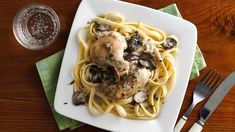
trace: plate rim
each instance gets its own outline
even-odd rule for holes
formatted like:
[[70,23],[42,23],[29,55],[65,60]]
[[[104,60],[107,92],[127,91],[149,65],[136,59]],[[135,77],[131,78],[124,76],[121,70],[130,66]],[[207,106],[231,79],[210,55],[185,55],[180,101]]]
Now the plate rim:
[[[114,2],[118,2],[127,4],[132,6],[133,5],[138,7],[148,9],[146,10],[151,10],[155,12],[163,14],[169,17],[174,17],[174,19],[178,19],[178,20],[188,24],[191,25],[192,29],[193,30],[194,30],[196,34],[195,33],[196,37],[195,44],[193,42],[192,45],[194,47],[193,52],[195,52],[196,47],[197,35],[197,31],[196,26],[192,23],[188,21],[171,15],[160,11],[155,9],[150,8],[145,6],[135,4],[122,1],[113,0]],[[58,99],[57,91],[58,93],[58,86],[60,80],[61,82],[61,71],[63,67],[65,59],[65,57],[64,55],[62,62],[61,67],[57,84],[56,92],[54,101],[54,105],[55,111],[65,116],[73,119],[77,120],[79,119],[75,119],[75,117],[70,116],[66,114],[65,113],[62,109],[62,112],[57,102],[56,102]],[[85,1],[93,1],[91,0],[82,0],[80,4],[77,9],[72,25],[70,30],[68,39],[66,44],[65,53],[64,51],[65,55],[67,52],[66,52],[68,48],[67,48],[69,44],[68,44],[71,37],[74,37],[71,34],[72,29],[74,28],[75,24],[74,25],[76,18],[80,13],[84,4],[86,4]],[[189,75],[191,74],[188,74],[188,78],[187,83],[185,87],[182,92],[183,92],[183,98],[181,99],[180,100],[181,103],[179,104],[180,106],[178,111],[177,112],[177,118],[183,102],[183,99],[185,95],[185,91],[186,91],[189,79]],[[91,125],[102,129],[111,130],[111,131],[115,129],[109,129],[105,127],[99,126],[92,124],[88,123]],[[192,60],[190,65],[192,66],[193,64],[193,58]],[[174,125],[175,123],[177,119],[176,118],[175,120]],[[104,0],[102,1],[106,1],[108,0]]]

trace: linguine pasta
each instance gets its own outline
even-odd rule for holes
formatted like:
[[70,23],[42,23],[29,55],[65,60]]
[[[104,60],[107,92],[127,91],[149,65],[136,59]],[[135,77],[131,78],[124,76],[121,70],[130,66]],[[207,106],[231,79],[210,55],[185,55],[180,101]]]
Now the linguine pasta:
[[[113,13],[107,13],[102,16],[94,18],[92,22],[79,30],[78,35],[78,39],[80,43],[78,59],[73,71],[74,84],[74,93],[73,100],[74,104],[78,105],[83,103],[87,104],[90,112],[95,115],[100,115],[110,112],[122,117],[133,119],[142,119],[146,120],[151,119],[155,119],[159,114],[163,103],[170,91],[174,82],[175,72],[175,54],[177,50],[178,41],[176,36],[164,32],[156,28],[139,22],[129,21],[125,20],[120,14],[111,12]],[[85,39],[83,36],[85,31],[87,31]]]

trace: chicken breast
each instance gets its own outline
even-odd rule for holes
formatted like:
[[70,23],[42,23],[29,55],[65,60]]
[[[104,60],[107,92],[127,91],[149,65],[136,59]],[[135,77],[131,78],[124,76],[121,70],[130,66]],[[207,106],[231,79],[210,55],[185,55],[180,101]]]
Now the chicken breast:
[[127,75],[124,75],[121,79],[119,83],[119,85],[115,92],[115,97],[116,99],[120,99],[127,98],[133,95],[138,91],[144,88],[144,87],[148,81],[151,74],[152,73],[148,70],[144,68],[140,68],[136,67],[133,66]]
[[129,70],[128,74],[121,76],[120,81],[115,84],[111,85],[106,83],[102,83],[98,90],[105,94],[108,97],[117,100],[127,98],[134,95],[136,92],[144,88],[144,87],[148,81],[149,77],[150,77],[151,73],[150,71],[144,68],[139,68],[134,66]]
[[[127,43],[127,42],[124,37],[120,33],[113,31],[112,31],[102,36],[97,36],[98,38],[95,42],[91,44],[90,49],[90,53],[91,61],[101,66],[105,67],[109,67],[111,66],[110,70],[112,69],[115,74],[113,74],[113,75],[118,77],[115,77],[115,81],[110,81],[107,79],[103,79],[104,73],[101,73],[100,78],[100,86],[96,89],[103,93],[108,97],[112,99],[117,100],[127,98],[134,95],[135,93],[144,88],[151,74],[151,71],[147,68],[143,66],[141,67],[134,63],[134,61],[130,61],[124,60],[124,50],[128,48]],[[140,57],[137,61],[142,58],[139,56]],[[96,80],[93,82],[97,82]],[[139,36],[134,36],[137,37]]]
[[128,68],[129,70],[128,61],[125,61],[123,57],[124,51],[127,47],[127,45],[124,36],[123,37],[120,33],[116,32],[113,31],[103,36],[98,37],[98,41],[97,39],[90,47],[90,54],[91,60],[99,65],[105,66],[110,65],[114,67],[120,72],[125,69],[127,72]]

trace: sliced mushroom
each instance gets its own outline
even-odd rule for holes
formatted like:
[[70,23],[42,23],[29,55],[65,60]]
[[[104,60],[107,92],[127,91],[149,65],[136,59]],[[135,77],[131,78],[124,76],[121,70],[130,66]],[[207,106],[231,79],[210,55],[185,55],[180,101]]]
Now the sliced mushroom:
[[154,58],[153,55],[152,55],[149,53],[144,53],[142,54],[141,54],[139,62],[140,62],[140,67],[144,67],[148,69],[152,70],[156,69],[156,67],[154,63],[152,62],[154,62]]
[[165,50],[168,50],[176,47],[178,42],[177,38],[173,35],[171,35],[167,37],[165,41],[162,45]]
[[134,96],[134,101],[138,103],[142,103],[143,102],[146,100],[147,100],[147,92],[145,91],[141,91],[137,92]]
[[92,65],[89,70],[90,74],[91,72],[90,80],[91,82],[96,83],[101,83],[102,81],[101,74],[102,68],[99,67],[95,65]]
[[112,27],[110,25],[97,21],[94,22],[94,27],[96,31],[104,32],[105,31],[111,31]]
[[139,63],[140,67],[146,68],[152,70],[156,69],[156,68],[152,61],[149,61],[139,60]]
[[149,67],[150,65],[148,61],[139,60],[141,66],[145,67]]
[[135,51],[144,44],[143,43],[141,36],[137,33],[139,32],[137,32],[129,38],[126,39],[128,45],[127,52],[131,53],[131,52]]
[[102,71],[101,75],[102,77],[103,82],[109,84],[107,85],[112,85],[117,83],[119,81],[120,77],[118,71],[113,67],[111,66],[107,68],[107,70]]
[[102,68],[95,65],[92,65],[89,71],[91,74],[91,79],[90,77],[91,82],[96,83],[101,83],[103,82],[109,84],[115,84],[120,78],[118,71],[112,66],[110,66],[106,68]]
[[74,105],[78,105],[85,104],[87,102],[88,98],[87,93],[84,91],[80,90],[76,92],[75,91],[72,97],[72,101]]
[[149,53],[142,53],[140,57],[141,60],[149,60],[147,61],[152,60],[154,59],[153,55],[152,55]]
[[139,59],[139,56],[132,54],[128,54],[124,56],[124,59],[130,62],[130,61],[134,61]]

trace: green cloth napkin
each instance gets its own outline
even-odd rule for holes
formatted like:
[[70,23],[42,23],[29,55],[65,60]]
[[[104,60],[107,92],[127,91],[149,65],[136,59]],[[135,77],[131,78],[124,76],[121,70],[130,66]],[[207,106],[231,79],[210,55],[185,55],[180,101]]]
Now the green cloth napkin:
[[54,98],[56,89],[57,81],[59,74],[61,64],[64,53],[64,49],[63,51],[60,51],[55,54],[40,61],[36,63],[36,66],[40,76],[43,86],[44,90],[46,95],[51,109],[57,124],[60,130],[62,130],[67,128],[71,128],[77,127],[83,125],[80,122],[70,119],[59,114],[54,110]]
[[[198,46],[196,46],[196,49],[195,54],[194,61],[191,72],[190,79],[191,80],[199,76],[199,71],[205,68],[206,66],[206,64],[202,54]],[[179,17],[181,17],[182,19],[182,17],[176,5],[177,4],[172,4],[168,6],[161,9],[159,10],[169,14]]]
[[[43,86],[46,95],[53,114],[57,124],[60,130],[63,130],[67,128],[73,129],[78,127],[82,125],[80,122],[70,119],[59,114],[54,110],[54,105],[53,107],[54,102],[54,98],[57,82],[58,77],[60,69],[60,67],[64,53],[64,51],[60,51],[51,56],[48,57],[36,63],[36,66],[40,76]],[[197,46],[193,65],[191,73],[190,79],[192,79],[198,76],[199,76],[199,71],[206,67],[206,64],[202,54],[198,46]],[[176,5],[177,4],[173,4],[159,10],[170,14],[175,16],[182,17]]]

